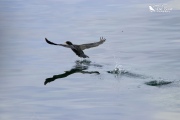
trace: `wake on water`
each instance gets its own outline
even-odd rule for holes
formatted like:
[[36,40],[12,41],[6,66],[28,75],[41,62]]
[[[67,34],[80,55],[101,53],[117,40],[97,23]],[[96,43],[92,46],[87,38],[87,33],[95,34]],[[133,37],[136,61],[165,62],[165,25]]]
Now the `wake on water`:
[[[114,58],[115,66],[113,70],[111,70],[107,71],[107,73],[115,75],[115,77],[129,77],[139,79],[147,79],[151,81],[145,82],[146,85],[153,86],[161,86],[173,83],[173,81],[169,81],[161,78],[153,78],[155,77],[145,75],[139,74],[132,72],[131,71],[124,68],[123,65],[122,66],[114,55]],[[102,67],[102,65],[94,63],[93,63],[88,59],[79,59],[81,60],[77,60],[76,63],[77,64],[81,66],[81,65],[92,66],[98,67]]]
[[[114,69],[107,71],[106,72],[115,76],[116,77],[127,77],[139,79],[146,79],[150,81],[144,83],[147,85],[152,86],[160,86],[169,84],[174,82],[175,81],[170,81],[160,78],[162,79],[151,77],[153,76],[150,76],[139,74],[132,72],[131,71],[124,68],[123,65],[119,64],[119,63],[116,58],[115,56],[114,59],[115,65]],[[104,66],[93,62],[92,62],[88,59],[79,59],[81,60],[76,60],[75,63],[76,63],[74,67],[73,65],[73,68],[69,70],[64,73],[57,75],[52,76],[54,77],[48,78],[46,79],[45,84],[48,84],[46,83],[51,82],[55,80],[55,79],[62,78],[66,77],[70,75],[78,72],[83,74],[87,73],[85,74],[96,74],[100,75],[101,73],[98,71],[85,71],[83,70],[88,70],[90,66],[96,67],[100,68]]]
[[107,73],[113,74],[116,76],[114,77],[123,76],[134,78],[145,79],[151,80],[147,82],[144,83],[147,85],[152,86],[156,86],[160,87],[161,86],[170,84],[174,82],[175,81],[169,81],[165,79],[159,78],[155,78],[151,76],[144,75],[135,73],[134,72],[130,72],[129,70],[124,69],[124,67],[120,64],[119,63],[117,60],[117,59],[114,55],[115,64],[116,62],[114,69],[110,71],[107,71]]

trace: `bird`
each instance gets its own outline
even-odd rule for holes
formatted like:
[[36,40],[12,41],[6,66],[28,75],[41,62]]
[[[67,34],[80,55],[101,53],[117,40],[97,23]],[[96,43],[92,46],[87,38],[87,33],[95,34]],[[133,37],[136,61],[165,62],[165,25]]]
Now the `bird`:
[[100,37],[100,41],[92,43],[83,44],[79,45],[73,44],[72,42],[68,41],[65,42],[65,44],[59,44],[49,41],[46,37],[45,40],[48,44],[62,46],[68,48],[69,48],[78,56],[82,58],[88,58],[90,57],[86,55],[83,51],[83,50],[88,49],[94,47],[96,47],[102,44],[106,41],[106,39],[102,37]]

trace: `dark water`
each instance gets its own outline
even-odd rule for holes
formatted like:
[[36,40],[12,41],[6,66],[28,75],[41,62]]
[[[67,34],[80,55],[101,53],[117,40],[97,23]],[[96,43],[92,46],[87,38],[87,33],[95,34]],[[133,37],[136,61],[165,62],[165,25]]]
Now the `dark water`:
[[[148,6],[154,4],[162,4],[161,0],[143,2],[139,1],[129,1],[107,0],[101,1],[79,0],[45,0],[30,1],[14,0],[0,0],[0,43],[0,58],[1,62],[0,67],[1,84],[0,89],[0,119],[3,120],[96,120],[130,120],[134,119],[159,120],[179,120],[180,116],[180,83],[180,33],[180,14],[177,8],[169,12],[150,12]],[[101,35],[107,39],[104,44],[96,48],[90,49],[84,51],[91,59],[82,61],[69,49],[64,48],[47,44],[44,39],[46,37],[50,40],[56,43],[63,43],[68,40],[78,44],[98,41]],[[164,1],[165,3],[169,3],[169,1]]]

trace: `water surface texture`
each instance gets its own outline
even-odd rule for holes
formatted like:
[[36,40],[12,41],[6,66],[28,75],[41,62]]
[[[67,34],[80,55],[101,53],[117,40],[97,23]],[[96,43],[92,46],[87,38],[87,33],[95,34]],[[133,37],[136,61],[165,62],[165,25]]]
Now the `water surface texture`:
[[[179,120],[180,116],[180,24],[180,8],[178,0],[171,1],[167,0],[146,0],[146,3],[139,0],[100,0],[96,1],[90,0],[33,0],[29,1],[17,0],[0,0],[0,60],[0,119],[3,120]],[[80,59],[69,49],[57,46],[50,45],[45,42],[45,37],[56,43],[63,43],[68,40],[73,43],[80,44],[99,41],[100,36],[106,37],[106,42],[98,47],[83,51],[91,58],[84,60]],[[153,6],[166,4],[168,8],[173,8],[167,12],[159,11],[151,12],[148,6]]]

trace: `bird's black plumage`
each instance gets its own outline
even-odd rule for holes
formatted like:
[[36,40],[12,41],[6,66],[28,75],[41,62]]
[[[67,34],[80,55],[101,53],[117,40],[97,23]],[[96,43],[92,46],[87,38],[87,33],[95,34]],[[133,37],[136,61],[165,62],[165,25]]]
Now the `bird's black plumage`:
[[68,45],[62,44],[57,44],[50,41],[46,38],[45,39],[47,43],[53,45],[57,45],[69,48],[71,48],[74,53],[78,56],[84,58],[89,58],[83,51],[83,50],[88,49],[94,47],[96,47],[105,42],[106,39],[102,37],[102,39],[100,36],[100,41],[98,42],[91,43],[79,45],[76,45],[69,41],[66,41],[66,44]]

